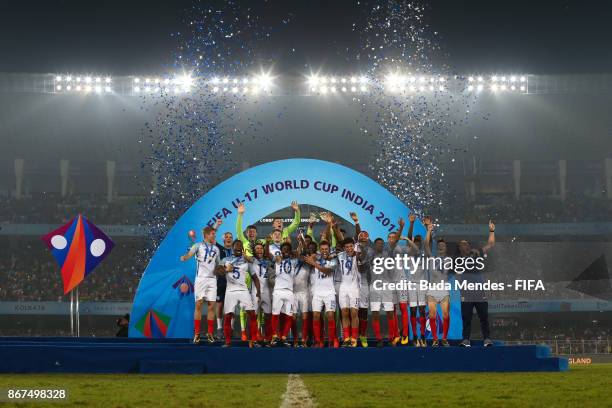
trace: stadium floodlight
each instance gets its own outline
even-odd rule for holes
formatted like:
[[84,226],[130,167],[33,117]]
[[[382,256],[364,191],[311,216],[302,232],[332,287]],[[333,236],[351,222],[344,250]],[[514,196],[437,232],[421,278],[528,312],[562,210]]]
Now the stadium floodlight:
[[483,82],[483,78],[484,77],[480,76],[477,78],[478,82]]
[[232,93],[237,93],[238,92],[238,88],[237,87],[233,87],[232,89]]
[[169,78],[165,78],[167,79],[163,79],[165,80],[163,81],[165,85],[171,84],[169,83],[171,82]]
[[92,91],[92,87],[88,85],[88,86],[85,87],[85,91],[87,92],[91,92]]
[[484,86],[481,84],[480,83],[477,87],[477,91],[480,92],[484,89]]
[[527,88],[523,85],[521,85],[520,88],[521,91],[525,91],[526,89]]
[[507,90],[507,86],[504,84],[505,85],[501,85],[500,89],[503,91],[506,91]]
[[85,82],[89,84],[90,83],[92,82],[92,78],[88,76],[85,78]]
[[521,76],[520,78],[520,82],[525,82],[526,81],[526,77],[525,76]]
[[269,89],[272,85],[272,78],[269,74],[265,73],[261,73],[263,74],[258,75],[255,79],[258,86],[265,90],[269,90]]
[[66,78],[66,82],[71,82],[72,81],[72,77],[71,76],[67,76]]
[[352,78],[351,76],[350,82],[354,84],[357,83],[357,78],[353,76]]
[[516,82],[516,76],[511,76],[510,79],[511,82]]
[[442,92],[445,91],[445,87],[442,85],[440,85],[438,89],[438,90]]
[[111,92],[111,87],[109,86],[105,86],[105,91],[107,92]]
[[335,77],[332,77],[330,80],[330,82],[335,84],[337,81]]
[[320,91],[322,94],[326,94],[328,90],[327,86],[322,86],[320,90]]
[[432,85],[430,85],[429,88],[430,91],[434,91],[434,86]]
[[498,77],[494,75],[495,76],[491,76],[493,77],[491,78],[493,82],[497,82],[498,78]]
[[473,85],[469,85],[467,88],[467,90],[471,92],[472,91],[474,90],[474,86]]
[[358,89],[354,86],[351,87],[351,92],[356,92],[357,90]]
[[336,91],[336,87],[335,86],[331,86],[333,87],[330,87],[330,91],[333,93],[337,92]]
[[139,88],[141,87],[137,86],[135,87],[134,88],[134,92],[139,93],[141,89]]
[[219,91],[219,88],[215,86],[215,88],[214,86],[212,90],[215,94],[216,93]]
[[55,78],[57,82],[61,82],[62,81],[62,77],[60,76],[56,76],[56,78]]
[[80,85],[77,85],[76,88],[77,91],[81,91],[81,89],[82,89]]
[[101,82],[101,78],[100,77],[96,77],[95,80],[96,83],[100,83]]
[[224,77],[222,81],[223,83],[224,84],[228,84],[229,82],[229,78],[225,77],[225,79]]
[[100,93],[102,90],[101,86],[95,86],[95,91],[98,93]]
[[105,79],[105,83],[108,84],[112,83],[111,82],[111,78],[110,77],[106,77]]
[[136,77],[135,79],[134,77],[134,83],[139,83],[140,82],[140,78]]
[[67,85],[66,89],[69,91],[73,88],[72,87],[71,85]]
[[145,83],[148,84],[149,84],[151,80],[149,79],[151,78],[145,78]]
[[504,76],[502,76],[501,79],[501,81],[506,81],[506,77]]
[[491,86],[491,90],[494,92],[496,92],[498,89],[498,85],[494,84]]
[[443,77],[439,77],[439,82],[444,83],[445,82],[445,78]]
[[367,77],[363,76],[361,76],[359,80],[360,83],[363,84],[367,83],[368,81]]
[[470,76],[469,75],[468,80],[469,82],[473,82],[474,81],[474,77]]
[[57,85],[56,88],[56,90],[61,91],[62,87],[61,85]]
[[319,82],[319,79],[317,75],[310,75],[308,78],[308,83],[311,87],[315,87]]

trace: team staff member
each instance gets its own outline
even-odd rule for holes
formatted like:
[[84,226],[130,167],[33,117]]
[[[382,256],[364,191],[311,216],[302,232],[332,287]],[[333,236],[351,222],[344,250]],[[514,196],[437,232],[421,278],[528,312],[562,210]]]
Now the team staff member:
[[[485,290],[461,290],[461,309],[463,324],[463,339],[459,346],[470,347],[471,322],[473,315],[474,308],[480,320],[481,331],[484,339],[483,346],[488,347],[494,345],[490,338],[488,315],[488,303]],[[495,225],[491,220],[489,223],[489,235],[487,244],[480,250],[472,248],[470,242],[466,240],[459,241],[458,246],[459,257],[470,257],[475,258],[481,256],[486,259],[490,250],[495,244]],[[479,284],[484,283],[484,277],[482,271],[475,269],[467,270],[463,273],[457,275],[459,281],[465,281],[469,283],[475,283]]]

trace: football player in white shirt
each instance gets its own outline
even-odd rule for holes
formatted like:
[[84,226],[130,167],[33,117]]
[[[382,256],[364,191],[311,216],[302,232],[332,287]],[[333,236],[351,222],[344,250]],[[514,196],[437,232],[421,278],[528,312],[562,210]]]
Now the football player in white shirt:
[[[413,340],[412,344],[417,347],[426,347],[427,343],[425,338],[426,324],[426,292],[418,289],[420,281],[426,279],[426,273],[425,269],[421,267],[417,267],[416,269],[411,271],[407,276],[408,281],[415,282],[416,286],[413,290],[408,290],[408,298],[410,310],[410,321],[413,334]],[[415,258],[421,256],[422,252],[422,238],[419,234],[413,238],[413,229],[416,218],[416,214],[410,214],[409,218],[410,224],[407,238],[412,241],[417,248],[412,247],[408,253]],[[422,222],[426,229],[431,222],[431,217],[425,216]],[[416,330],[417,310],[419,314],[419,322],[420,340],[417,335]]]
[[356,347],[359,327],[359,321],[358,314],[360,294],[360,283],[361,275],[359,272],[357,262],[358,262],[357,255],[355,251],[355,241],[351,238],[345,238],[343,242],[343,252],[339,253],[337,258],[338,260],[337,270],[339,270],[342,278],[339,289],[339,305],[341,310],[343,333],[343,347]]
[[260,283],[257,275],[249,266],[249,260],[243,256],[243,243],[239,240],[235,240],[233,244],[233,255],[224,259],[225,267],[222,272],[226,274],[227,284],[224,306],[224,332],[225,342],[224,347],[231,347],[232,321],[236,307],[246,312],[248,319],[248,324],[250,331],[250,336],[249,347],[259,347],[257,341],[257,321],[254,304],[246,282],[246,277],[249,273],[256,290],[257,299],[260,299]]
[[336,302],[336,297],[334,285],[334,275],[337,265],[337,260],[330,257],[330,246],[327,241],[322,240],[319,245],[320,255],[314,254],[310,254],[304,257],[304,261],[314,267],[311,290],[312,296],[313,324],[314,347],[323,347],[323,343],[321,321],[321,313],[324,308],[328,324],[328,333],[329,347],[338,347],[338,342],[336,336],[336,324],[335,320]]
[[[308,340],[311,322],[311,293],[310,287],[311,275],[313,271],[313,266],[302,260],[298,265],[298,269],[294,281],[294,300],[295,298],[294,310],[295,316],[292,328],[294,340],[294,346],[299,347],[307,347]],[[299,254],[307,256],[317,253],[317,244],[311,240],[308,245],[302,232],[301,231],[298,239],[306,249],[305,254]],[[297,319],[300,314],[302,317],[302,326],[301,341],[298,342],[297,329]]]
[[[396,338],[394,325],[398,322],[394,313],[394,290],[385,288],[384,284],[395,283],[394,270],[389,270],[384,267],[382,273],[373,275],[370,290],[370,309],[372,313],[372,325],[377,343],[377,347],[384,347],[384,343],[381,332],[380,321],[380,314],[381,308],[386,313],[388,328],[388,335],[390,345]],[[389,257],[389,253],[384,245],[385,243],[381,237],[374,240],[374,253],[372,263],[374,263],[376,258],[384,259]]]
[[271,233],[268,239],[268,243],[267,248],[268,257],[273,261],[275,261],[276,257],[281,255],[281,246],[283,242],[282,236],[282,232],[280,230],[276,230]]
[[[292,245],[288,242],[284,242],[280,248],[280,254],[275,256],[274,290],[272,296],[272,339],[270,343],[271,346],[276,346],[280,339],[285,346],[291,347],[291,344],[287,342],[287,337],[292,324],[294,309],[293,281],[298,269],[299,259],[293,256],[292,249]],[[298,245],[298,253],[302,251],[301,244]],[[279,333],[279,320],[282,327]]]
[[264,256],[265,249],[263,244],[258,242],[254,247],[254,257],[250,265],[251,271],[251,275],[256,274],[259,280],[260,286],[260,293],[259,304],[255,305],[257,311],[263,313],[264,339],[265,342],[270,342],[272,335],[272,327],[271,323],[272,309],[272,298],[269,278],[268,279],[272,262]]
[[[187,253],[179,258],[183,262],[195,256],[197,265],[194,287],[195,302],[194,321],[194,335],[193,344],[200,344],[200,328],[202,312],[202,304],[207,301],[207,341],[214,344],[215,309],[217,293],[217,273],[223,270],[219,250],[216,245],[216,229],[208,226],[203,229],[204,241],[193,245]],[[220,225],[219,221],[216,226]]]
[[[429,312],[430,329],[433,339],[432,346],[437,347],[439,343],[443,346],[448,347],[449,343],[447,339],[450,322],[450,294],[449,290],[445,288],[435,289],[427,288],[426,296]],[[437,242],[437,251],[435,261],[433,267],[429,269],[429,284],[446,284],[448,281],[448,274],[451,272],[452,258],[447,256],[447,246],[445,240],[439,239]],[[425,253],[427,257],[432,257],[431,245],[432,239],[433,223],[427,224],[427,231],[425,239]],[[437,316],[437,305],[440,304],[442,313],[443,325],[443,339],[438,343]]]

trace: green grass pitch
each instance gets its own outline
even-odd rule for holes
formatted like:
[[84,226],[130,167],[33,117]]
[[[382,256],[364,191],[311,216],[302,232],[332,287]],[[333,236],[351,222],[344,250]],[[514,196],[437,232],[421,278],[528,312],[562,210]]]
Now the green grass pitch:
[[[427,407],[570,407],[612,407],[612,364],[573,367],[566,373],[451,373],[429,374],[349,374],[333,375],[305,374],[300,376],[316,405],[320,407],[399,407],[404,406]],[[15,374],[0,376],[0,389],[55,389],[62,388],[68,391],[68,401],[54,402],[7,402],[3,395],[0,406],[65,407],[97,406],[102,407],[233,407],[250,406],[256,408],[280,406],[286,389],[287,375],[282,374],[230,375],[140,375]]]

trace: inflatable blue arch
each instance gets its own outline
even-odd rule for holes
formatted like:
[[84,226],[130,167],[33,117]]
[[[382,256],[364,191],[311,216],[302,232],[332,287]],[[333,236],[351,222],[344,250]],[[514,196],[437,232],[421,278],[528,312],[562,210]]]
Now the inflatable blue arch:
[[[388,232],[397,229],[397,219],[407,217],[409,210],[401,201],[378,183],[364,175],[347,167],[334,163],[311,159],[289,159],[262,164],[239,173],[216,186],[199,199],[177,222],[169,232],[152,258],[142,277],[134,299],[129,330],[129,337],[170,338],[189,338],[193,336],[194,297],[192,288],[195,272],[195,259],[182,263],[179,258],[188,248],[187,234],[190,229],[200,232],[205,225],[212,226],[219,217],[224,222],[218,231],[235,233],[238,202],[243,202],[246,207],[243,225],[249,225],[278,210],[289,206],[292,200],[321,207],[345,218],[353,211],[359,215],[362,228],[368,231],[372,239],[379,237],[386,238]],[[453,293],[449,338],[461,338],[461,322],[458,293]],[[424,234],[424,227],[418,220],[415,226],[415,234]]]

